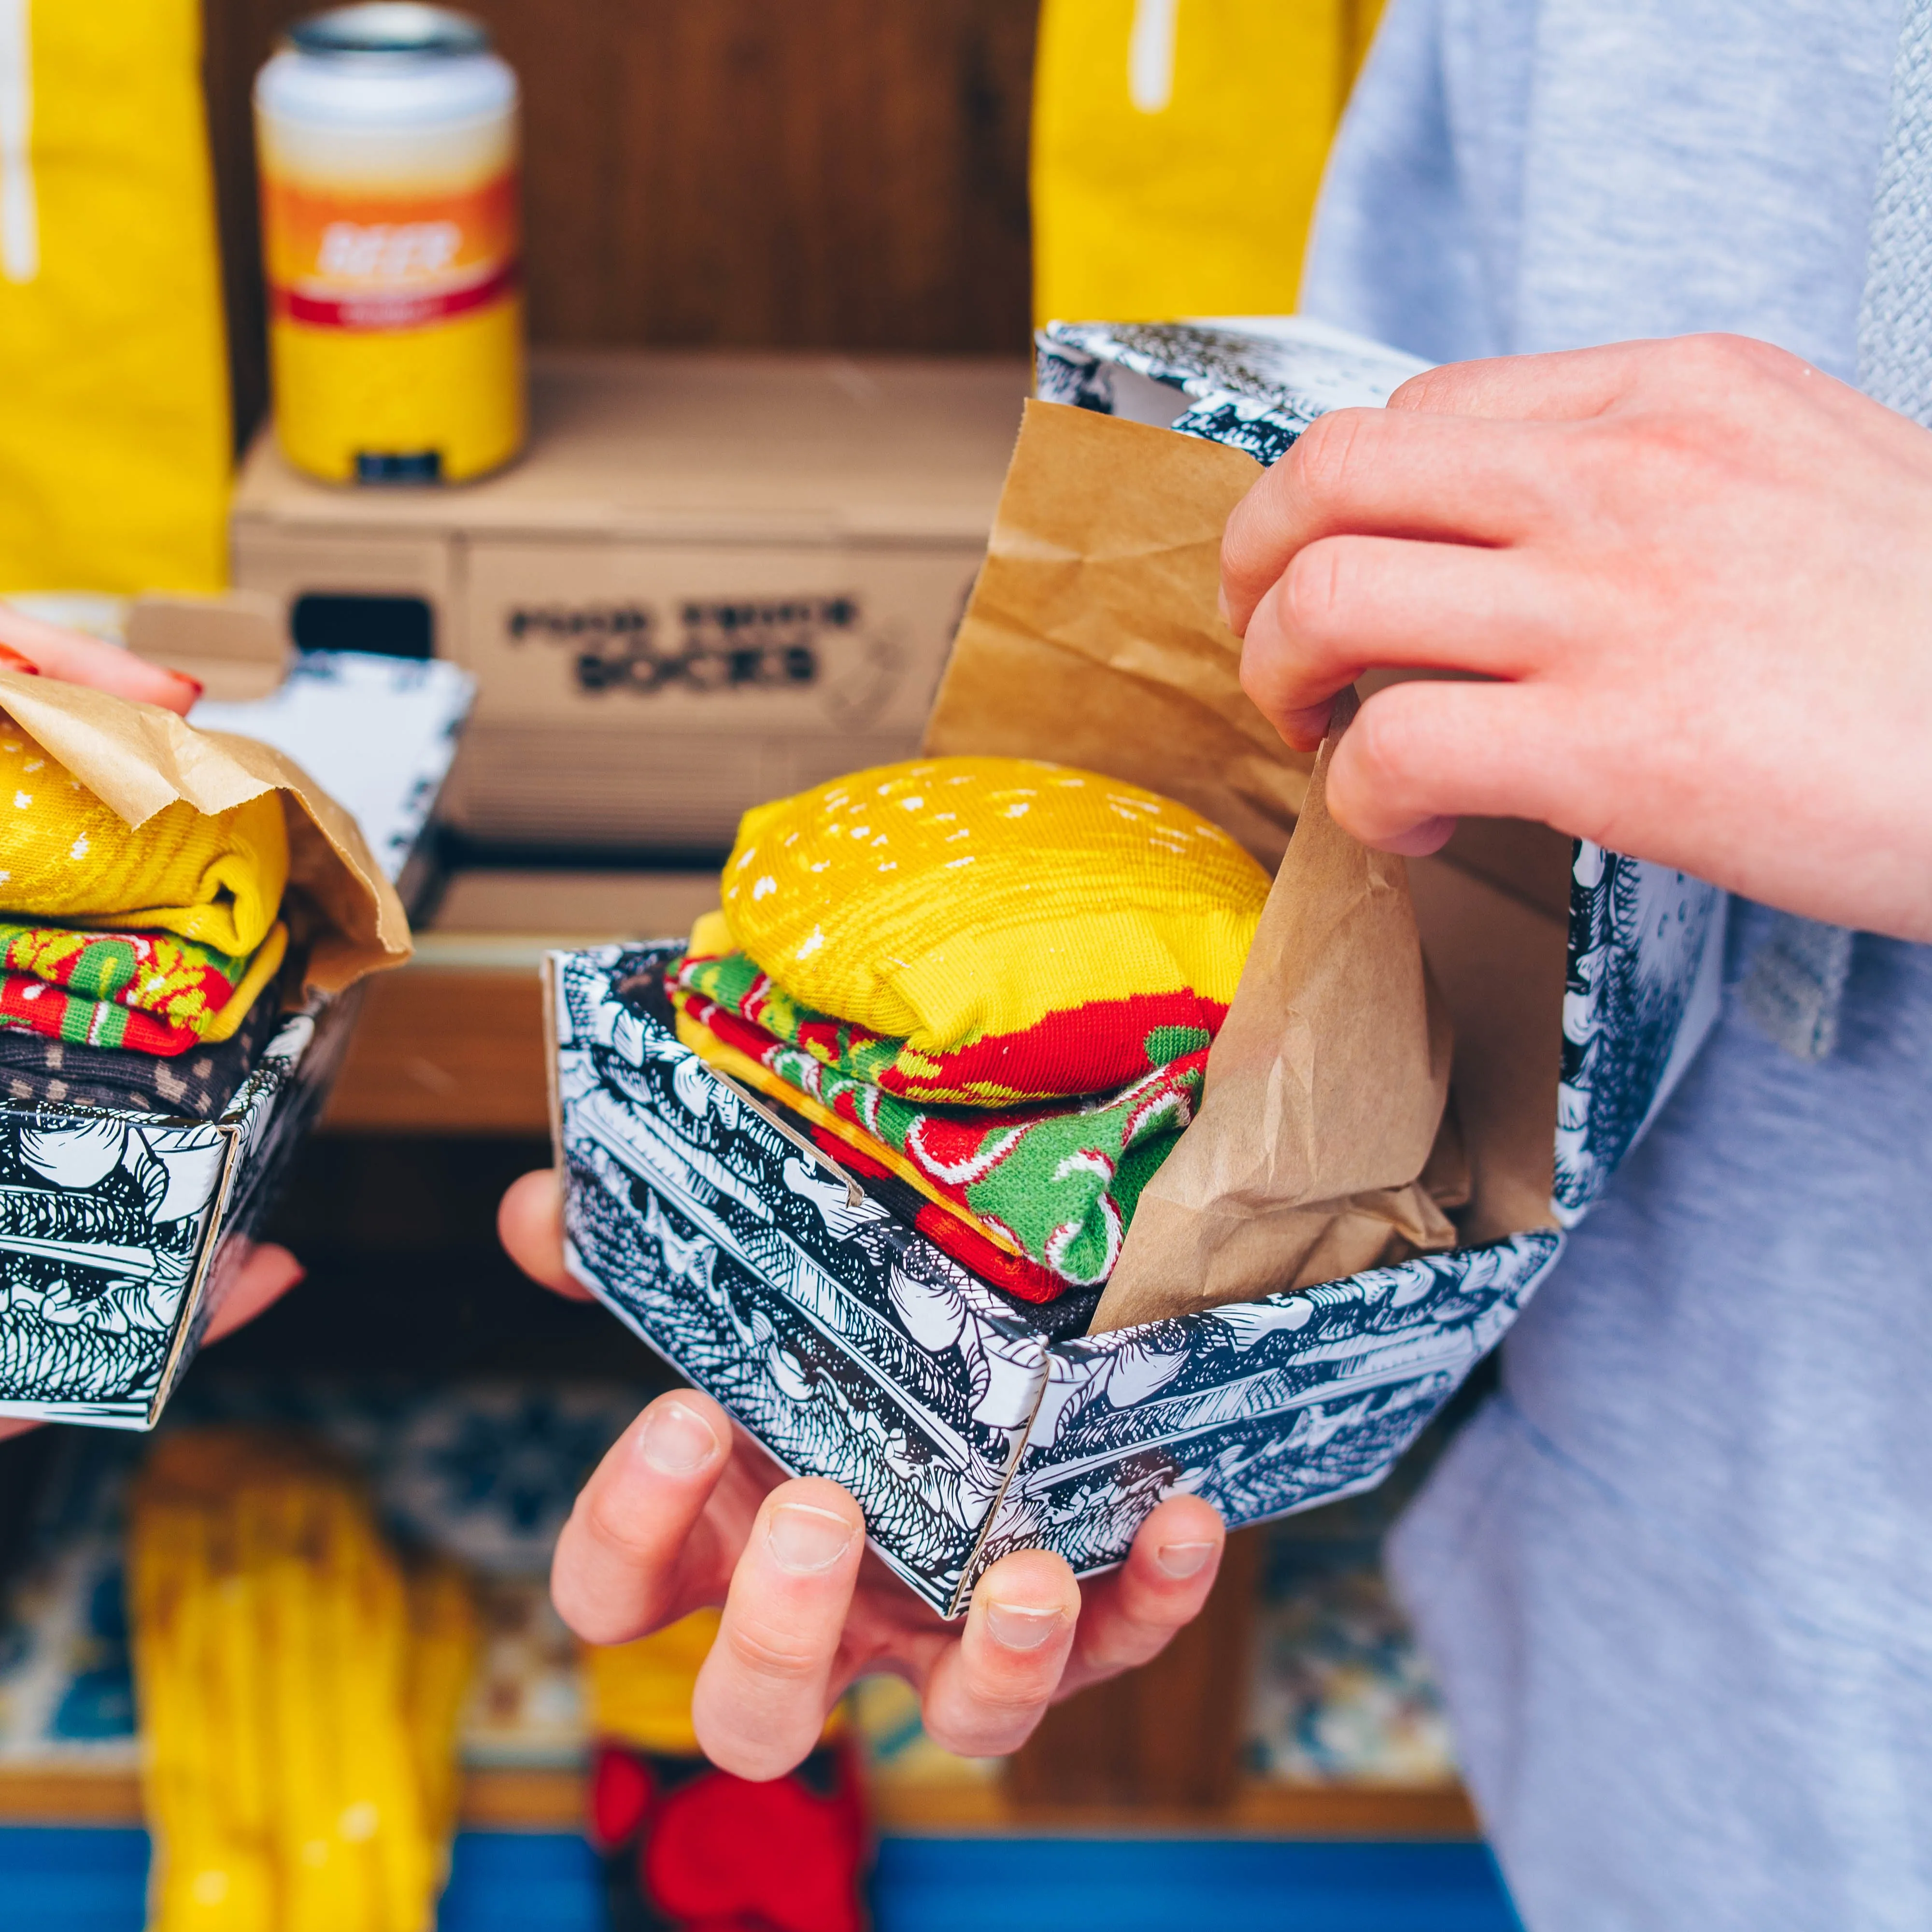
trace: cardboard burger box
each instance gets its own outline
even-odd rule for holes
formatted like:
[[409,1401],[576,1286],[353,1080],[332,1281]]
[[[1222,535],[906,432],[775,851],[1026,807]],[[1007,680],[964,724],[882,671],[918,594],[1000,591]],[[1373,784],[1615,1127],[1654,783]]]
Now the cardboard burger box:
[[348,1042],[365,973],[407,957],[410,936],[394,884],[416,863],[470,698],[469,680],[452,667],[335,652],[298,658],[282,684],[254,701],[204,702],[192,730],[149,710],[50,681],[0,674],[0,704],[132,823],[182,796],[203,810],[221,809],[272,785],[281,792],[292,836],[289,918],[307,928],[307,997],[286,1016],[256,1067],[219,1117],[206,1121],[116,1109],[6,1101],[0,1114],[0,1416],[140,1430],[154,1426],[260,1227],[294,1149],[321,1106]]
[[480,693],[444,812],[449,823],[488,842],[686,850],[728,846],[743,809],[845,770],[913,753],[984,546],[1028,380],[1023,361],[555,352],[533,360],[529,451],[513,468],[464,488],[335,489],[298,477],[280,460],[266,430],[245,463],[231,523],[235,582],[293,607],[298,630],[369,598],[413,600],[423,619],[420,643],[475,674]]
[[[899,1219],[768,1101],[712,1071],[677,1042],[662,981],[676,944],[601,947],[551,958],[556,1124],[572,1268],[622,1318],[730,1409],[788,1469],[835,1478],[860,1499],[875,1549],[927,1602],[957,1614],[986,1564],[1016,1546],[1053,1547],[1084,1574],[1118,1562],[1156,1502],[1184,1489],[1244,1524],[1372,1486],[1514,1318],[1694,1050],[1717,1008],[1724,899],[1702,883],[1588,846],[1556,845],[1568,904],[1549,904],[1548,842],[1476,830],[1467,855],[1408,863],[1365,851],[1326,815],[1323,763],[1292,758],[1238,688],[1238,646],[1214,610],[1221,528],[1253,477],[1323,408],[1381,400],[1412,365],[1382,350],[1292,325],[1048,334],[1046,381],[1080,405],[1030,404],[981,575],[926,735],[927,748],[1056,758],[1165,791],[1203,812],[1279,872],[1238,992],[1210,1058],[1202,1108],[1145,1190],[1106,1288],[1031,1307],[973,1276]],[[1155,426],[1162,406],[1193,417],[1181,432]],[[1099,406],[1135,394],[1136,422]]]

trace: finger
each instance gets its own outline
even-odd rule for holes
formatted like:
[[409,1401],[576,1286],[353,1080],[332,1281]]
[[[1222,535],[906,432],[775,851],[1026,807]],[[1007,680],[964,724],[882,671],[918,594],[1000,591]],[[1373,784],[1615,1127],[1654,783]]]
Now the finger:
[[723,1578],[703,1574],[686,1554],[694,1528],[728,1462],[731,1436],[728,1420],[718,1403],[696,1390],[679,1390],[661,1396],[645,1408],[603,1459],[580,1492],[558,1542],[552,1568],[552,1598],[564,1622],[587,1642],[600,1644],[628,1641],[698,1606]]
[[1642,356],[1657,344],[1634,342],[1561,352],[1478,359],[1441,365],[1408,380],[1392,393],[1386,406],[1392,411],[1519,420],[1575,420],[1601,413],[1626,393],[1639,373]]
[[818,1742],[831,1701],[832,1678],[864,1550],[864,1522],[856,1502],[839,1485],[823,1478],[804,1478],[781,1484],[765,1498],[731,1581],[718,1637],[700,1672],[693,1696],[692,1717],[700,1743],[712,1762],[739,1776],[760,1780],[780,1776],[802,1761]]
[[1586,349],[1445,364],[1412,378],[1393,392],[1386,406],[1391,411],[1520,421],[1576,421],[1600,415],[1670,390],[1678,401],[1690,397],[1707,408],[1745,388],[1766,382],[1804,386],[1814,400],[1846,414],[1858,411],[1858,392],[1831,379],[1790,352],[1754,338],[1714,332],[1665,339],[1634,340]]
[[1175,1496],[1160,1504],[1142,1526],[1124,1564],[1112,1575],[1088,1586],[1087,1600],[1061,1688],[1061,1695],[1145,1663],[1160,1652],[1176,1632],[1198,1615],[1211,1591],[1225,1546],[1226,1528],[1214,1507],[1196,1497]]
[[566,1264],[561,1179],[555,1169],[540,1169],[524,1174],[510,1185],[500,1204],[496,1223],[500,1240],[512,1261],[532,1280],[568,1298],[592,1300],[591,1292],[570,1274]]
[[205,1341],[215,1342],[250,1321],[304,1279],[306,1270],[290,1251],[278,1244],[253,1245],[211,1317]]
[[35,618],[0,602],[0,642],[22,654],[42,674],[158,706],[184,716],[202,693],[200,681],[148,664],[121,647]]
[[1323,735],[1333,695],[1374,667],[1436,669],[1493,678],[1526,676],[1538,668],[1564,630],[1565,607],[1547,566],[1532,553],[1370,537],[1328,537],[1302,550],[1255,610],[1244,640],[1240,676],[1244,690],[1294,748],[1312,749]]
[[1510,544],[1547,526],[1561,512],[1558,489],[1566,469],[1564,446],[1549,428],[1508,422],[1475,424],[1442,416],[1351,409],[1322,416],[1235,507],[1225,531],[1221,555],[1222,593],[1230,627],[1243,634],[1255,608],[1304,547],[1334,534],[1368,534],[1481,544]]
[[942,1651],[928,1677],[923,1701],[923,1721],[928,1733],[943,1748],[967,1757],[1000,1756],[1018,1748],[1034,1728],[1054,1696],[1071,1648],[1082,1607],[1080,1588],[1065,1559],[1046,1551],[1016,1551],[991,1566],[977,1582],[960,1640]]
[[1539,820],[1577,836],[1596,836],[1602,804],[1591,789],[1598,761],[1588,758],[1574,698],[1543,684],[1475,684],[1417,681],[1394,685],[1368,698],[1337,746],[1328,776],[1325,800],[1334,819],[1364,843],[1395,850],[1433,822],[1468,814]]

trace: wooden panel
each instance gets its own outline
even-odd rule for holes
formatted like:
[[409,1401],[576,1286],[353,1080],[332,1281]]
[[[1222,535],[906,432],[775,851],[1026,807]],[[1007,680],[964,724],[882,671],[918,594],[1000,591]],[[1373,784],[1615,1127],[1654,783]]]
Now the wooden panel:
[[1159,1658],[1141,1669],[1077,1695],[1052,1710],[1010,1764],[1014,1801],[1022,1808],[1120,1807],[1208,1814],[1225,1810],[1238,1786],[1243,1713],[1250,1676],[1258,1540],[1252,1531],[1232,1537],[1215,1588],[1202,1616],[1177,1636]]
[[[1149,1806],[1084,1807],[1020,1801],[992,1781],[983,1785],[879,1789],[872,1802],[877,1827],[886,1832],[1001,1831],[1017,1828],[1156,1832],[1165,1828],[1203,1828],[1282,1838],[1397,1839],[1474,1838],[1480,1831],[1468,1799],[1459,1787],[1330,1786],[1245,1784],[1217,1814]],[[138,1778],[132,1772],[101,1773],[64,1768],[0,1769],[0,1825],[46,1824],[120,1826],[139,1823],[143,1816]],[[464,1777],[461,1820],[469,1828],[577,1829],[586,1817],[586,1779],[568,1769],[475,1769]]]
[[[100,1772],[76,1767],[0,1768],[0,1823],[126,1825],[141,1822],[144,1816],[139,1777],[133,1772]],[[580,1827],[585,1815],[585,1779],[574,1770],[490,1769],[473,1770],[465,1775],[461,1802],[461,1822],[472,1828],[505,1828],[569,1829]]]
[[[545,342],[1017,352],[1025,347],[1030,308],[1026,156],[1036,0],[470,0],[522,78],[526,104],[526,228],[532,335]],[[311,8],[298,0],[206,0],[207,68],[240,432],[257,419],[266,386],[248,87],[283,24]]]
[[548,1130],[540,982],[534,970],[448,970],[411,967],[380,976],[372,982],[345,1061],[323,1118],[324,1131],[453,1134],[545,1135]]

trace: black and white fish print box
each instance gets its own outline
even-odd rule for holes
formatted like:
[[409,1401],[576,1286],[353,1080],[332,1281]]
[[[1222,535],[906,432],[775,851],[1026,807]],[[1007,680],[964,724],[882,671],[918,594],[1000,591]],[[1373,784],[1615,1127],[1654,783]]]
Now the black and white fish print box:
[[[360,987],[286,1017],[254,1069],[219,1117],[204,1122],[121,1110],[8,1102],[0,1105],[0,1416],[141,1430],[154,1426],[265,1215],[292,1154],[322,1106],[345,1051],[360,998]],[[196,726],[263,739],[296,760],[353,816],[392,882],[404,874],[420,848],[471,698],[471,680],[454,666],[348,653],[306,653],[278,692],[256,704],[202,704]]]
[[[1083,1339],[1091,1295],[1031,1307],[982,1282],[839,1174],[678,1042],[658,981],[676,946],[604,947],[552,958],[557,1112],[570,1268],[627,1324],[729,1409],[790,1471],[832,1477],[859,1498],[878,1553],[936,1609],[957,1612],[985,1565],[1015,1547],[1053,1547],[1084,1574],[1118,1562],[1154,1503],[1176,1490],[1202,1494],[1236,1526],[1373,1486],[1511,1322],[1559,1250],[1560,1234],[1542,1230],[1372,1270],[1305,1292]],[[1700,882],[1584,847],[1576,859],[1556,1163],[1558,1218],[1568,1224],[1586,1210],[1683,1065],[1714,1012],[1722,902]]]
[[[1725,901],[1702,882],[1582,844],[1573,856],[1550,1208],[1535,1228],[1256,1301],[1085,1336],[1092,1295],[1029,1306],[974,1276],[678,1042],[661,980],[675,944],[607,947],[551,958],[556,1126],[570,1267],[621,1318],[730,1410],[787,1469],[837,1479],[859,1498],[877,1552],[931,1605],[956,1615],[987,1564],[1017,1546],[1052,1547],[1086,1574],[1118,1563],[1155,1502],[1179,1490],[1202,1495],[1238,1526],[1372,1487],[1508,1328],[1686,1066],[1718,1010]],[[1045,332],[1042,386],[1092,408],[1131,395],[1142,419],[1208,435],[1273,460],[1323,408],[1382,400],[1414,362],[1294,322]]]

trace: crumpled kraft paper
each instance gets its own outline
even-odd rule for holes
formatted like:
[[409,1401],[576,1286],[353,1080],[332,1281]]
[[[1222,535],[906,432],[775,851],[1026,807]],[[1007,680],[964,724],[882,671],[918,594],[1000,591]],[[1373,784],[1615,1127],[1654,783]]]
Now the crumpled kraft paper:
[[1296,828],[1263,914],[1236,995],[1210,1054],[1201,1112],[1140,1196],[1130,1230],[1090,1327],[1094,1333],[1345,1276],[1382,1260],[1394,1234],[1423,1250],[1451,1246],[1455,1231],[1420,1178],[1436,1145],[1447,1100],[1453,1039],[1444,1010],[1431,994],[1402,859],[1367,849],[1334,823],[1323,802],[1327,766],[1355,707],[1352,694],[1337,706],[1336,726],[1322,746]]
[[263,743],[230,734],[200,731],[172,712],[83,686],[16,672],[0,671],[0,707],[130,824],[136,826],[178,799],[209,814],[228,809],[272,788],[283,792],[290,844],[290,914],[308,944],[306,984],[317,992],[337,993],[372,970],[403,964],[412,950],[407,920],[401,904],[351,816],[290,759]]
[[1224,446],[1065,406],[1029,401],[983,565],[929,721],[924,747],[932,754],[977,753],[1045,758],[1136,782],[1190,806],[1237,838],[1271,871],[1281,860],[1313,760],[1291,752],[1239,687],[1240,642],[1217,616],[1220,547],[1228,514],[1262,472],[1252,458]]
[[[1448,1247],[1455,1235],[1436,1197],[1454,1198],[1455,1139],[1443,1126],[1451,1046],[1448,1023],[1428,986],[1403,860],[1365,849],[1328,818],[1322,784],[1335,734],[1314,762],[1291,753],[1239,687],[1240,644],[1217,616],[1220,543],[1228,514],[1260,472],[1252,459],[1222,446],[1064,406],[1029,404],[988,549],[927,730],[928,752],[1030,756],[1096,770],[1179,798],[1232,832],[1279,873],[1234,1000],[1211,1054],[1201,1112],[1147,1188],[1091,1328],[1095,1333],[1342,1276],[1377,1262],[1397,1237],[1419,1249]],[[1354,707],[1337,706],[1337,733]]]

